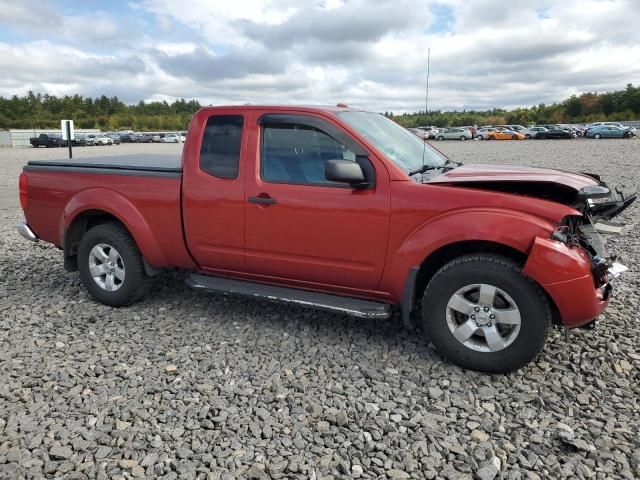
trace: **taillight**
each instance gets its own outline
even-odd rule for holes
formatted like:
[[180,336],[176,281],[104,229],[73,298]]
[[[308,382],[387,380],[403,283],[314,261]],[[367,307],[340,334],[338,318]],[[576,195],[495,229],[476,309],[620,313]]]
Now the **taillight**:
[[19,177],[19,197],[21,206],[24,211],[27,207],[28,199],[28,188],[27,177],[25,173],[21,173]]

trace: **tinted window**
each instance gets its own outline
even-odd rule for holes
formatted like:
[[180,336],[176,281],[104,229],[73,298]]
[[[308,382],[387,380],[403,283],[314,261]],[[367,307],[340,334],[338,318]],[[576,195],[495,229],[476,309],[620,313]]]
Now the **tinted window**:
[[273,182],[299,184],[318,184],[342,186],[345,184],[325,180],[325,163],[329,160],[342,159],[355,161],[356,154],[325,133],[310,126],[294,124],[274,124],[264,126],[263,133],[261,168],[261,175],[264,180]]
[[240,155],[243,125],[244,119],[239,115],[214,115],[209,118],[205,127],[200,154],[200,167],[204,172],[220,178],[231,179],[237,179]]

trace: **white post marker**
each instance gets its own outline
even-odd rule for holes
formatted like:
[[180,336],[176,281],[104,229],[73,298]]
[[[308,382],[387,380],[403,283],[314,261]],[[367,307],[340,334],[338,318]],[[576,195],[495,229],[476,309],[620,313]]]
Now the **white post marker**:
[[74,129],[73,120],[61,120],[61,124],[62,136],[63,140],[66,140],[68,144],[69,154],[69,158],[72,159],[72,142],[75,138],[75,134]]

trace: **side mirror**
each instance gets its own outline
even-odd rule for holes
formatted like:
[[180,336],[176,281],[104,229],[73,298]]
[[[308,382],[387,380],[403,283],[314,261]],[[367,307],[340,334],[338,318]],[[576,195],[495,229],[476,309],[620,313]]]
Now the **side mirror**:
[[335,160],[328,160],[325,164],[325,177],[327,180],[349,184],[355,188],[362,188],[368,186],[368,183],[366,182],[364,173],[360,165],[353,161],[339,159]]

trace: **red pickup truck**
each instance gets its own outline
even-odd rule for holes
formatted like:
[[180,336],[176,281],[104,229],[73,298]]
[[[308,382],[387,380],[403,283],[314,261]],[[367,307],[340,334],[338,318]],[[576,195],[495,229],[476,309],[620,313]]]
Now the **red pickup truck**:
[[181,159],[156,154],[53,161],[29,161],[19,179],[20,200],[26,219],[18,231],[29,240],[51,242],[62,250],[67,271],[79,271],[84,286],[96,300],[111,306],[125,306],[142,298],[149,288],[150,278],[163,267],[193,271],[187,282],[192,288],[274,300],[369,318],[384,318],[399,310],[406,326],[419,317],[428,337],[443,355],[462,367],[499,373],[514,370],[532,360],[541,350],[551,324],[575,327],[591,323],[606,307],[612,292],[611,280],[626,268],[609,256],[593,224],[618,214],[635,200],[635,194],[608,187],[597,176],[534,168],[460,164],[452,161],[408,131],[379,114],[347,108],[242,106],[203,108],[192,117]]

